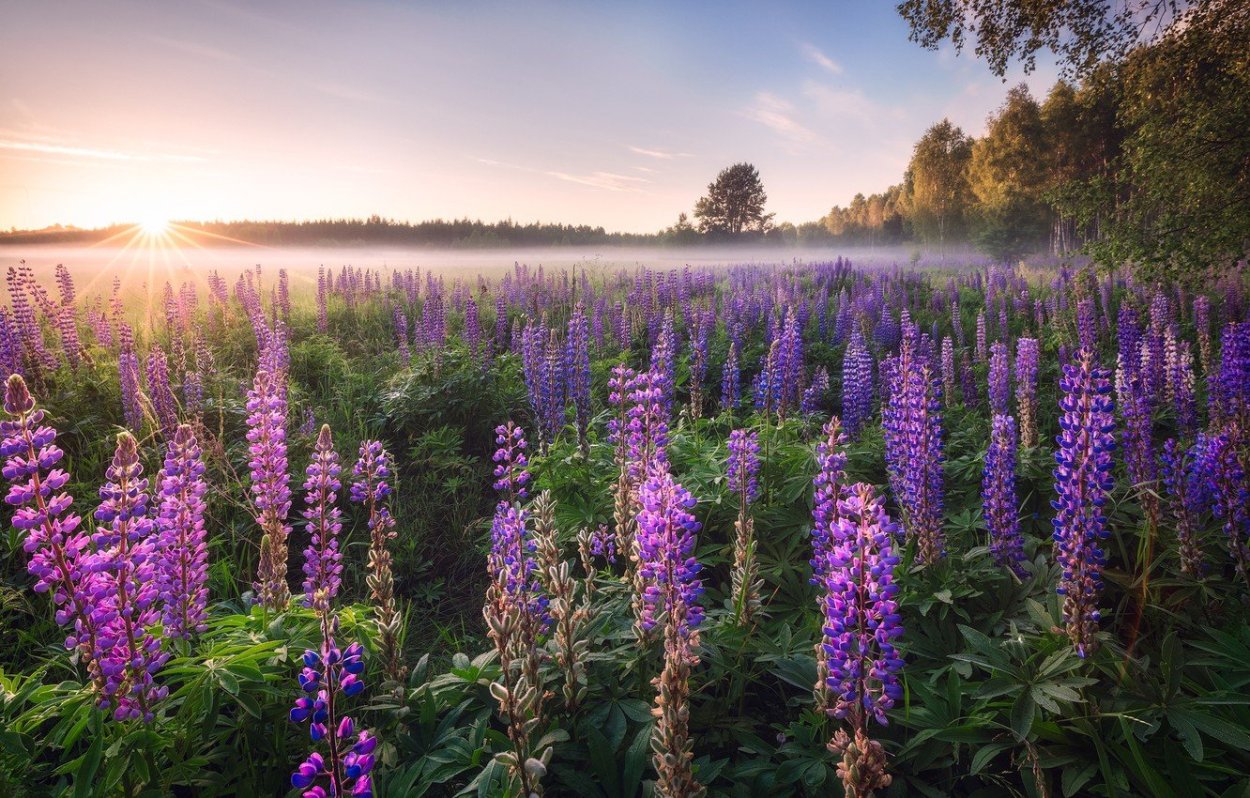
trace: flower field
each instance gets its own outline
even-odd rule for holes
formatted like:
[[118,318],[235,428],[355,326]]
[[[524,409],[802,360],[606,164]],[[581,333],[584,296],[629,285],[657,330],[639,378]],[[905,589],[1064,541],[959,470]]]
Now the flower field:
[[79,294],[70,267],[45,280],[24,264],[8,270],[8,306],[0,310],[5,500],[0,578],[0,795],[131,796],[825,796],[1243,796],[1250,791],[1250,286],[1240,271],[1198,288],[1079,268],[859,266],[844,261],[653,270],[515,268],[496,276],[322,267],[313,286],[261,268],[148,290],[162,300],[139,303],[120,286]]

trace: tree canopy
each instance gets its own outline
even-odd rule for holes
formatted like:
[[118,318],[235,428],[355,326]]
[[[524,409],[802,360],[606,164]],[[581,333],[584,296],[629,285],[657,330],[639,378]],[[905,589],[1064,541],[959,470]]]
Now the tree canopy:
[[769,228],[774,214],[764,212],[767,196],[758,172],[754,166],[748,163],[737,163],[721,171],[709,186],[707,195],[699,199],[694,210],[694,215],[699,221],[700,232],[717,236],[737,236],[749,232],[764,233]]

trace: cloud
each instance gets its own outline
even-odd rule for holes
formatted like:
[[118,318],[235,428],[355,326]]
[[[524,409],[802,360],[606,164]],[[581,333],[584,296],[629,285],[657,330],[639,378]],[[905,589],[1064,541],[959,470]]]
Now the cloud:
[[198,156],[169,154],[137,153],[113,150],[108,150],[44,142],[0,139],[0,150],[7,150],[67,156],[100,160],[141,162],[146,161],[172,161],[193,162],[204,160]]
[[314,89],[335,98],[354,102],[377,103],[385,103],[390,102],[385,98],[367,90],[336,82],[313,83]]
[[158,36],[148,36],[149,40],[180,52],[198,57],[225,63],[237,62],[241,60],[237,54],[207,45],[195,42]]
[[756,95],[754,104],[741,113],[747,118],[769,127],[780,135],[795,142],[808,142],[819,138],[814,132],[797,121],[794,115],[795,109],[793,104],[768,92],[761,92]]
[[803,53],[806,58],[830,73],[834,75],[841,75],[843,72],[843,67],[838,63],[829,57],[822,51],[810,43],[804,43],[801,47]]
[[692,157],[690,153],[680,152],[676,153],[655,149],[649,149],[631,145],[627,147],[633,153],[661,160],[669,160]]
[[641,192],[641,185],[651,182],[645,178],[602,171],[595,171],[588,174],[579,174],[556,170],[541,169],[476,156],[472,159],[485,165],[516,170],[541,175],[576,184],[613,192]]

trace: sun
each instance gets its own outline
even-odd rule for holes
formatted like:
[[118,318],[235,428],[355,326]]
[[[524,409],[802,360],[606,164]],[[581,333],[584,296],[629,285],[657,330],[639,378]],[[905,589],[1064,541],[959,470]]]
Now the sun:
[[162,237],[168,234],[170,229],[170,220],[162,216],[150,215],[139,221],[139,228],[144,235],[152,237]]

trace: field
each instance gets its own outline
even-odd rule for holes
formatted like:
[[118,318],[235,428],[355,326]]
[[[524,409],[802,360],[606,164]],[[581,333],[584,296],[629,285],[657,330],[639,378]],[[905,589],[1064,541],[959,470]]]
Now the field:
[[0,794],[98,796],[350,795],[807,796],[1245,796],[1250,787],[1250,286],[1239,271],[1199,289],[1077,267],[861,266],[840,258],[829,262],[684,267],[455,269],[269,268],[197,273],[196,281],[113,290],[106,270],[11,268],[0,323],[6,497],[0,570]]

